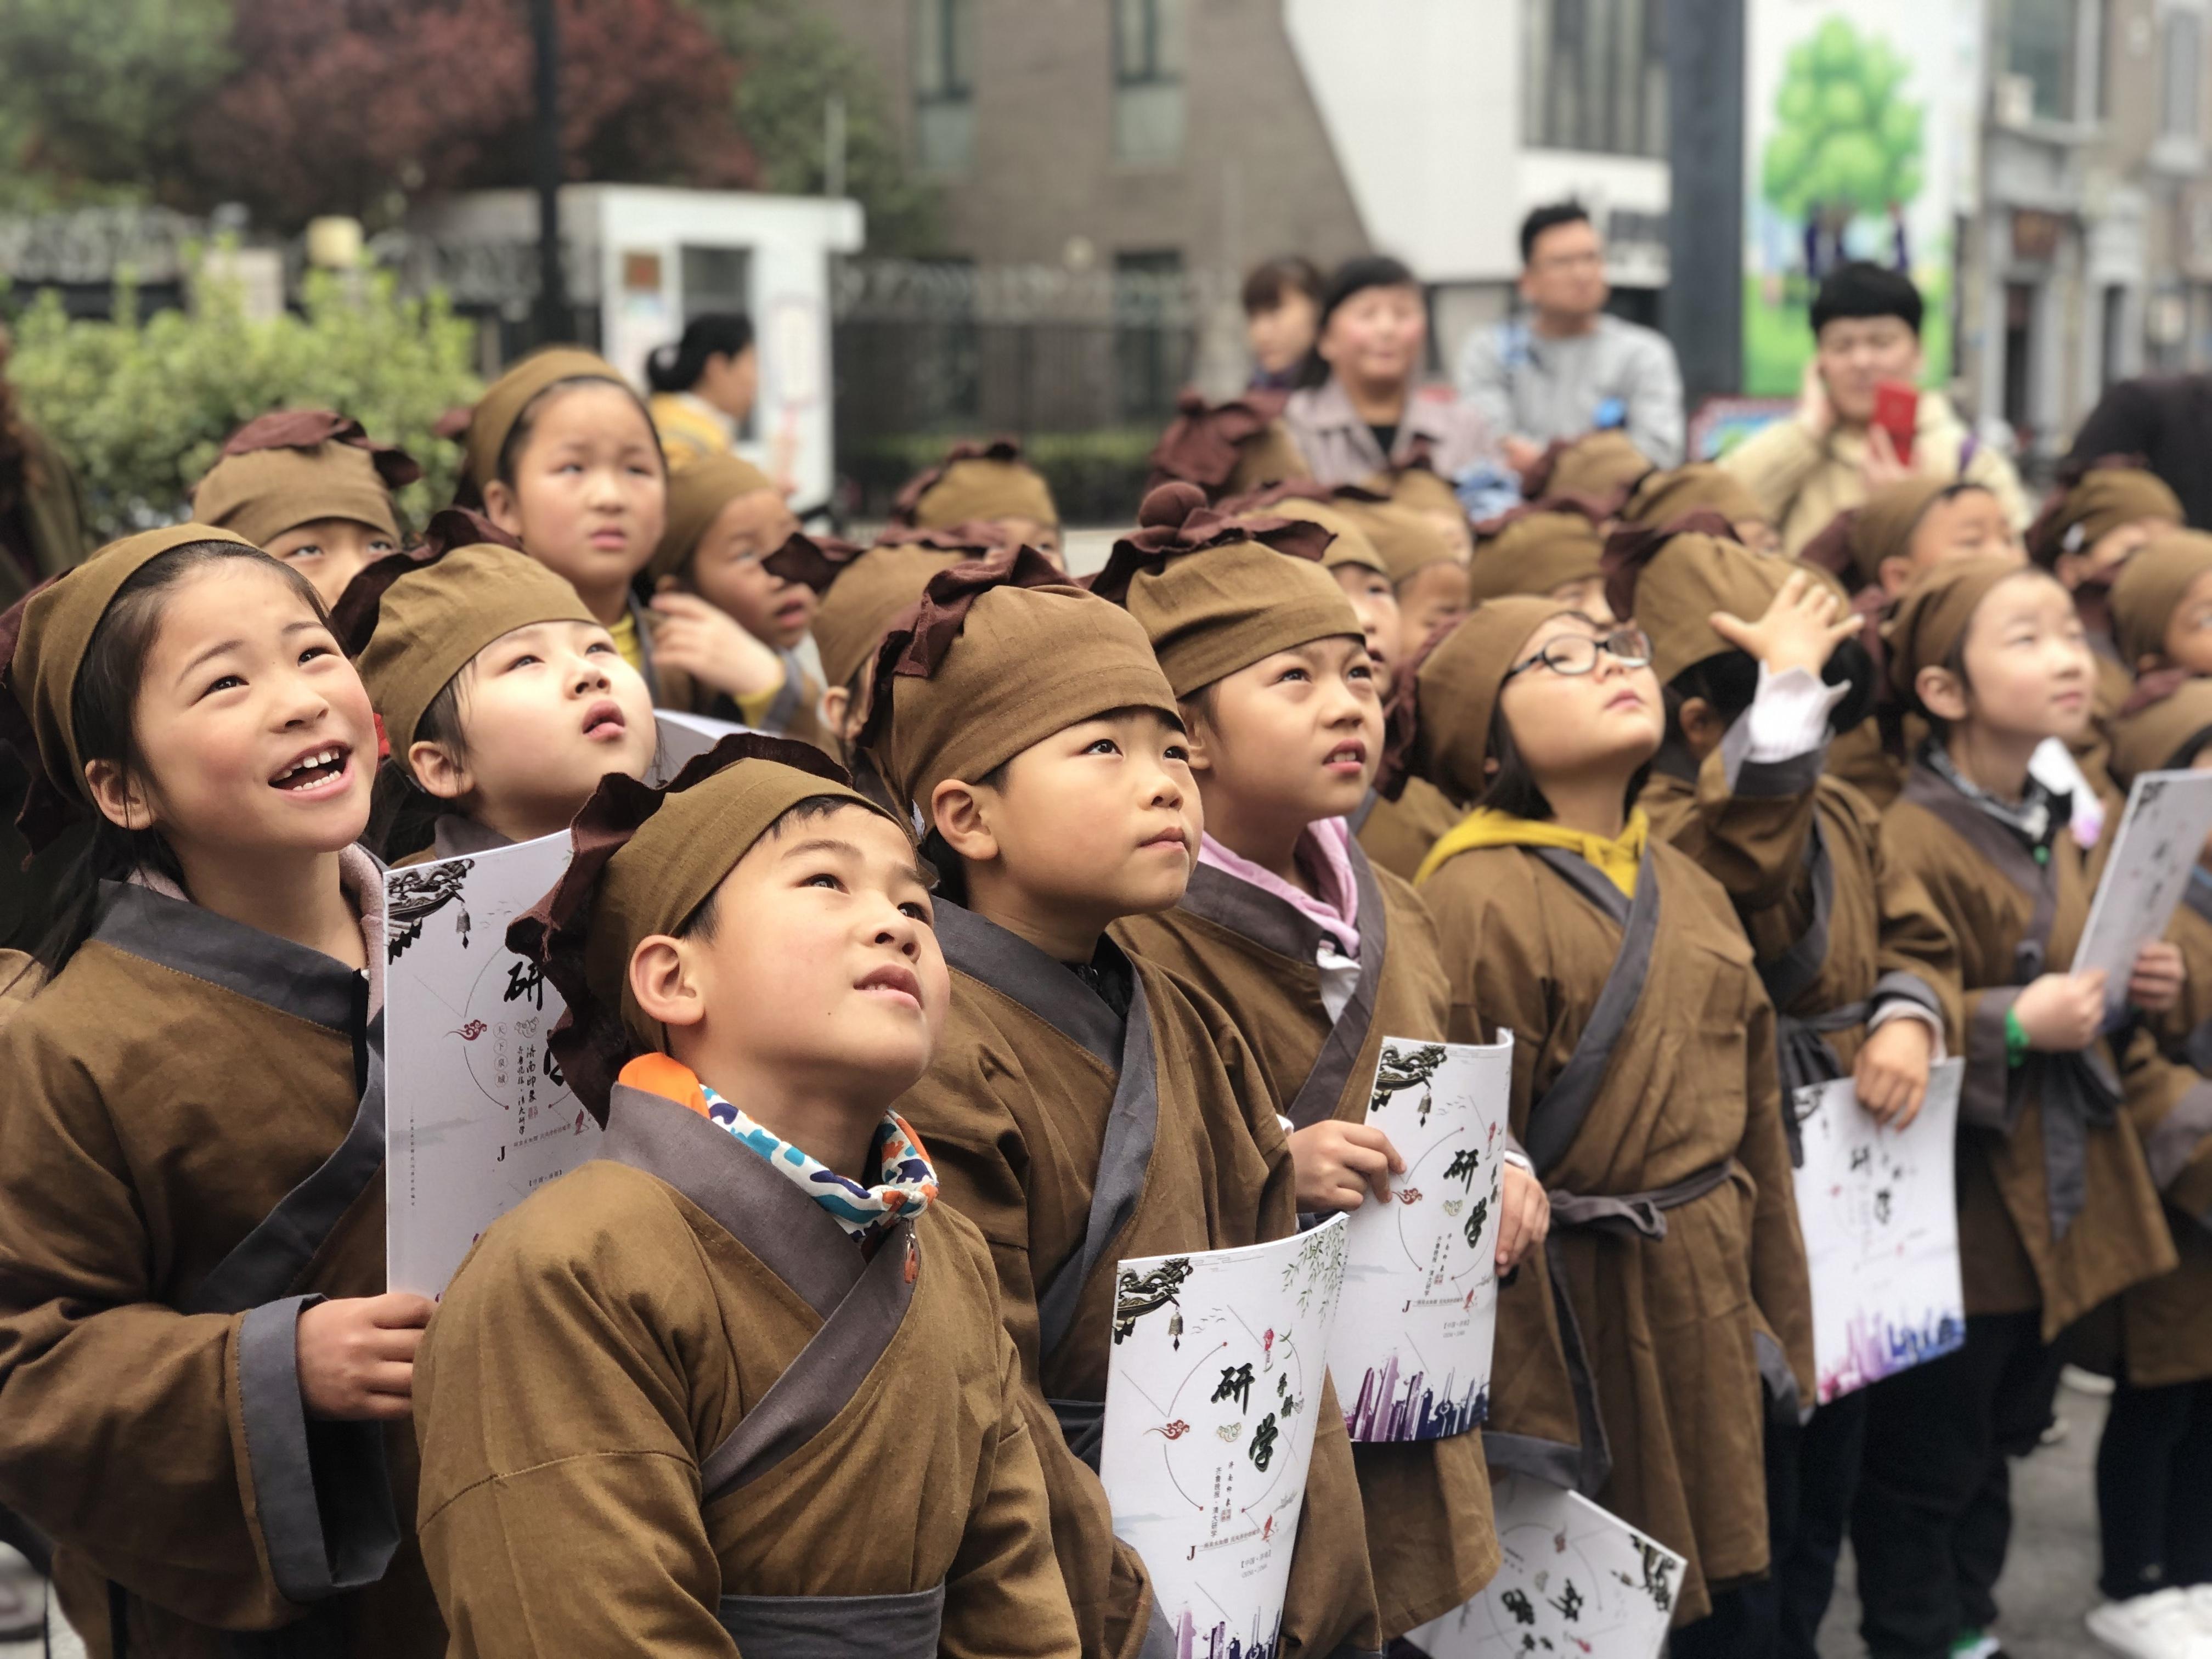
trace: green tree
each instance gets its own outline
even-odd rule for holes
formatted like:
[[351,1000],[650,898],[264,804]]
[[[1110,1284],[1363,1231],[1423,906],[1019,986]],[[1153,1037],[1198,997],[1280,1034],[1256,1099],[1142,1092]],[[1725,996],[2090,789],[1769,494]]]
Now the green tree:
[[826,187],[825,106],[831,94],[842,96],[846,109],[845,189],[866,211],[869,250],[875,254],[930,252],[939,234],[938,197],[909,167],[884,88],[872,61],[828,19],[809,9],[802,0],[692,0],[744,69],[733,98],[737,125],[759,160],[761,189],[786,193],[817,194]]
[[190,173],[185,162],[191,112],[233,67],[229,49],[233,17],[230,0],[4,0],[0,9],[0,208],[34,208],[90,200],[177,199]]
[[1883,40],[1862,35],[1841,16],[1830,16],[1808,40],[1791,50],[1776,103],[1778,123],[1762,156],[1762,194],[1778,212],[1800,222],[1820,215],[1880,216],[1917,198],[1922,185],[1923,107],[1901,95],[1909,64]]
[[128,286],[118,289],[113,321],[70,320],[49,290],[18,321],[9,373],[29,417],[79,470],[96,530],[104,538],[185,516],[190,489],[212,463],[224,438],[250,418],[279,407],[330,407],[359,418],[374,438],[402,446],[423,465],[425,478],[402,493],[401,507],[415,525],[451,500],[459,453],[433,431],[440,415],[481,393],[472,370],[474,326],[452,314],[443,298],[400,300],[387,273],[309,276],[301,313],[258,321],[244,315],[235,288],[203,283],[192,313],[167,310],[141,320]]

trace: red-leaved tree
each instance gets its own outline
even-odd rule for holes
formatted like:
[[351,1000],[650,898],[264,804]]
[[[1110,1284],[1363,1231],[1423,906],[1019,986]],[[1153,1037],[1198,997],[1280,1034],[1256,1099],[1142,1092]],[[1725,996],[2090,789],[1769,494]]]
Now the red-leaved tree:
[[[531,177],[535,61],[527,0],[237,0],[233,48],[240,67],[191,117],[190,151],[202,185],[213,198],[245,201],[264,222],[292,227],[319,213],[349,213],[379,222],[406,197],[465,188],[526,184]],[[731,118],[738,66],[680,0],[556,0],[562,35],[561,97],[565,167],[570,178],[726,186],[752,184],[755,161]]]

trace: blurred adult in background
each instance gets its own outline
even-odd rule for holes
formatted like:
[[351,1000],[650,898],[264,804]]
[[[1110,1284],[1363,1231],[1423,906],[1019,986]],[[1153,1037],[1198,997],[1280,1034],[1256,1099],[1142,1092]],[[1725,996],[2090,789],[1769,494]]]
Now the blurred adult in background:
[[1281,421],[1313,479],[1328,487],[1364,483],[1419,463],[1446,482],[1498,457],[1492,430],[1478,410],[1445,391],[1425,392],[1421,386],[1428,339],[1425,297],[1413,271],[1394,258],[1365,255],[1346,262],[1330,278],[1319,311],[1316,339],[1301,376],[1302,386],[1289,398]]
[[1583,207],[1570,202],[1536,208],[1525,217],[1519,235],[1524,267],[1518,283],[1526,313],[1474,334],[1462,349],[1456,381],[1461,395],[1480,410],[1501,438],[1504,459],[1517,473],[1525,473],[1553,439],[1572,439],[1596,428],[1624,428],[1638,450],[1661,468],[1676,467],[1683,459],[1685,422],[1681,378],[1673,347],[1662,335],[1604,312],[1609,295],[1601,238]]
[[646,370],[651,392],[648,406],[672,472],[707,456],[734,454],[737,438],[758,396],[759,365],[754,331],[749,319],[739,313],[702,314],[688,323],[679,341],[658,347],[647,358]]
[[4,325],[0,325],[0,611],[8,608],[36,584],[81,562],[88,550],[82,506],[76,478],[65,461],[30,423],[6,374],[13,341]]
[[1724,456],[1721,464],[1747,485],[1780,532],[1784,553],[1793,557],[1841,512],[1862,505],[1875,489],[1915,474],[1981,484],[1997,497],[2015,532],[2026,528],[2031,511],[2016,472],[2004,455],[1976,442],[1943,393],[1920,389],[1909,458],[1901,455],[1887,431],[1873,423],[1879,386],[1917,386],[1922,370],[1923,300],[1909,277],[1869,263],[1856,262],[1840,266],[1823,282],[1810,310],[1816,355],[1805,371],[1796,414],[1759,432]]
[[2212,375],[2197,374],[2124,380],[2112,386],[2079,428],[2067,465],[2085,467],[2108,455],[2140,455],[2179,499],[2190,528],[2212,530],[2212,467],[2206,464],[2212,453]]
[[1248,274],[1241,293],[1253,366],[1251,389],[1289,391],[1297,386],[1299,372],[1315,343],[1324,286],[1322,275],[1310,261],[1300,256],[1285,256],[1267,260]]

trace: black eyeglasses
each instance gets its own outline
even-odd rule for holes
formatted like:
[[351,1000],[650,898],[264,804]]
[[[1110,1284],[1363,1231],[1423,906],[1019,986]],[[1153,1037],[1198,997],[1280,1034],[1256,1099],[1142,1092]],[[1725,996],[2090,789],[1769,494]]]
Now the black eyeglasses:
[[1638,628],[1623,627],[1598,636],[1576,634],[1555,637],[1530,658],[1511,667],[1501,684],[1541,665],[1563,676],[1575,677],[1589,674],[1596,667],[1600,652],[1610,653],[1626,667],[1644,667],[1651,662],[1651,645],[1647,635]]

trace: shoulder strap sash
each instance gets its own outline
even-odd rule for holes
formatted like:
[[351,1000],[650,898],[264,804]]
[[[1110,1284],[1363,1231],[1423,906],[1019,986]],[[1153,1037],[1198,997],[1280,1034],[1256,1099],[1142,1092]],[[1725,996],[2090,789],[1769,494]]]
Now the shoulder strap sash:
[[1541,1098],[1533,1103],[1527,1121],[1526,1151],[1540,1178],[1565,1156],[1594,1106],[1613,1048],[1638,1007],[1649,973],[1661,898],[1653,859],[1648,847],[1640,864],[1633,902],[1585,860],[1561,848],[1538,848],[1536,854],[1623,928],[1620,945],[1588,1023],[1565,1066]]
[[826,1426],[851,1401],[902,1324],[915,1288],[907,1269],[919,1264],[910,1223],[892,1229],[868,1259],[819,1205],[708,1119],[645,1091],[617,1084],[598,1157],[633,1167],[662,1180],[703,1211],[811,1307],[824,1324],[728,1437],[701,1460],[702,1490],[708,1500],[764,1474]]

